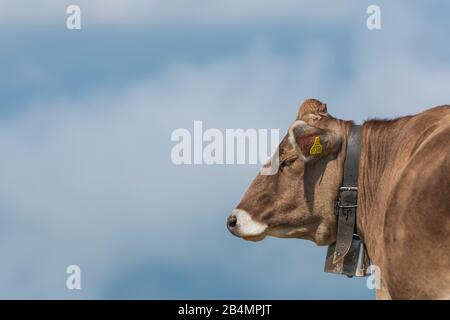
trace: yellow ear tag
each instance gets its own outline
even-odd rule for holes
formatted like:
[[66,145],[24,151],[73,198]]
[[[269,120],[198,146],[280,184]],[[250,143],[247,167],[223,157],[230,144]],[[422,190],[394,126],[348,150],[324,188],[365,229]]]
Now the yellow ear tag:
[[314,155],[322,153],[322,146],[320,141],[320,137],[318,136],[314,138],[314,144],[311,146],[310,151],[310,155]]

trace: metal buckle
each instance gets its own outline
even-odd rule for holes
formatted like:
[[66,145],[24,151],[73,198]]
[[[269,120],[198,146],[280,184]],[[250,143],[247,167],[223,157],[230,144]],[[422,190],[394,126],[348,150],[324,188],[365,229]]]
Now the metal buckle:
[[[338,200],[336,200],[335,211],[335,215],[338,216],[339,216],[340,211],[343,210],[343,214],[348,218],[348,214],[345,209],[355,209],[359,206],[356,204],[350,205],[346,205],[342,204],[341,200],[341,195],[340,195]],[[340,187],[339,190],[340,194],[342,192],[348,191],[346,192],[358,192],[358,188],[356,187]]]
[[340,187],[339,190],[340,192],[345,191],[353,191],[357,192],[358,190],[358,188],[356,187]]

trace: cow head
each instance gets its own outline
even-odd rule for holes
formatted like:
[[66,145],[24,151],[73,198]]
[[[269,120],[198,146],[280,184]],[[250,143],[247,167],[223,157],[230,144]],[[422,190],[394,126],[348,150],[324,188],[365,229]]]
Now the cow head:
[[320,245],[329,245],[335,241],[337,220],[334,211],[334,205],[342,180],[346,138],[349,126],[348,122],[333,118],[327,111],[326,105],[315,99],[308,99],[301,106],[296,119],[279,145],[278,159],[273,159],[268,165],[272,165],[278,160],[278,171],[272,175],[265,175],[259,174],[253,181],[240,202],[228,218],[227,226],[231,233],[244,239],[256,241],[261,240],[268,235],[285,238],[299,238],[311,240]]

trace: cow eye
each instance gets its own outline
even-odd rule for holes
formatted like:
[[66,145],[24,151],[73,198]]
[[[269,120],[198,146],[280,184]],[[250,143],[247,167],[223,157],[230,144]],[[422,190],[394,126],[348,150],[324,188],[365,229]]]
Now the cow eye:
[[295,161],[295,159],[289,159],[282,161],[280,164],[280,168],[283,169],[285,167],[292,165]]

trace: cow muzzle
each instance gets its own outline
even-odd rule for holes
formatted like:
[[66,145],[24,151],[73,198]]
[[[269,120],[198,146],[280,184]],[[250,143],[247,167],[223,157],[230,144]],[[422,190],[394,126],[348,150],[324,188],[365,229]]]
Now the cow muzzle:
[[240,209],[234,209],[230,215],[227,220],[227,227],[230,232],[234,235],[242,238],[246,240],[257,241],[262,240],[265,236],[265,232],[267,228],[267,225],[256,221],[244,210]]

